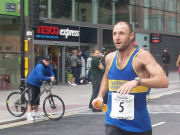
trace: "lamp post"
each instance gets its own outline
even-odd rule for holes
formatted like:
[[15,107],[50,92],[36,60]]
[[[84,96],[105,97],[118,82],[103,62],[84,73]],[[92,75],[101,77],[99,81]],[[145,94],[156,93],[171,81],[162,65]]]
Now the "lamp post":
[[[24,12],[24,0],[20,0],[20,21],[21,25],[20,36],[20,40],[21,56],[21,64],[20,68],[21,74],[21,84],[20,89],[21,93],[23,92],[24,88],[25,87],[23,87],[25,83],[24,81],[25,77],[24,68],[24,56],[25,56],[24,52],[25,54],[24,47],[25,31],[25,27]],[[25,103],[25,98],[26,97],[22,96],[21,101],[23,103]],[[21,110],[23,110],[26,108],[22,107],[21,106]]]
[[21,8],[20,13],[20,21],[21,25],[20,36],[20,41],[21,55],[21,64],[20,68],[21,74],[21,86],[22,84],[23,86],[24,82],[22,79],[26,78],[25,77],[24,70],[24,46],[25,32],[25,27],[24,12],[24,0],[20,0],[20,10]]

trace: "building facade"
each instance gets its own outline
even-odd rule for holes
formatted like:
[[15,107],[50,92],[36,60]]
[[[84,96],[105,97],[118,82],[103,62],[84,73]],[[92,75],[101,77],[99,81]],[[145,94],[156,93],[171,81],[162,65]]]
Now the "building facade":
[[0,3],[0,90],[4,90],[17,87],[17,83],[18,85],[20,81],[20,54],[21,56],[20,47],[20,1],[1,0]]
[[[40,20],[41,22],[38,28],[34,29],[28,29],[28,15],[26,18],[26,31],[30,31],[33,33],[32,37],[25,37],[29,39],[29,49],[26,55],[29,59],[29,72],[32,70],[36,62],[36,57],[48,54],[52,54],[52,60],[56,65],[56,77],[58,84],[67,82],[69,72],[68,57],[70,55],[73,48],[78,48],[83,52],[84,56],[88,56],[89,52],[94,48],[114,49],[112,38],[112,30],[115,23],[119,21],[127,21],[131,23],[136,33],[135,39],[140,48],[150,51],[159,63],[162,64],[161,57],[164,48],[167,48],[171,56],[170,66],[170,70],[176,70],[176,62],[177,57],[180,52],[180,0],[40,0]],[[18,51],[18,46],[20,46],[19,38],[19,33],[15,31],[17,40],[10,43],[11,40],[6,40],[6,38],[10,39],[15,36],[12,31],[16,28],[20,32],[20,28],[16,27],[12,28],[16,25],[20,26],[20,22],[11,20],[11,24],[6,26],[11,34],[7,34],[4,26],[8,24],[4,21],[0,21],[0,45],[3,48],[9,44],[15,48],[12,53],[5,51],[0,48],[0,59],[2,59],[5,53],[16,59],[12,62],[19,62],[15,56],[19,57],[20,49]],[[8,67],[0,68],[0,74],[9,74],[9,65]],[[7,17],[14,18],[15,16],[19,20],[18,16],[3,14],[0,16],[0,20]],[[18,82],[12,79],[14,75],[10,75],[10,83],[14,84],[18,87]],[[20,70],[17,66],[18,73],[14,68],[11,74],[15,74],[19,75],[15,78],[19,78]],[[82,75],[85,75],[85,59],[82,69]],[[11,62],[9,59],[5,61]]]

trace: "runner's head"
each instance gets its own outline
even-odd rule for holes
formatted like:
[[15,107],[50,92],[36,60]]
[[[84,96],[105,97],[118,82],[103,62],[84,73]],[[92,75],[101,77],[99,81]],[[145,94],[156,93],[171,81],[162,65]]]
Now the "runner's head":
[[131,24],[127,22],[119,22],[115,24],[113,30],[113,41],[117,50],[122,51],[126,50],[131,44],[131,42],[134,38],[134,34],[133,29]]

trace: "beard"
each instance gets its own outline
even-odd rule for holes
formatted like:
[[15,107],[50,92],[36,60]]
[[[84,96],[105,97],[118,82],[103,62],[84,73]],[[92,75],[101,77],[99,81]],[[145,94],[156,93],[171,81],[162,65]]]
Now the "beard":
[[117,47],[116,45],[116,49],[120,52],[122,52],[126,50],[129,46],[129,44],[126,44],[121,47]]

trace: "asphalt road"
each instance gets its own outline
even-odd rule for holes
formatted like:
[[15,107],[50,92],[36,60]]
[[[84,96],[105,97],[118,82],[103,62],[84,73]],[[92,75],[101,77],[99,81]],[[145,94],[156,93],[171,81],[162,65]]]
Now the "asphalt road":
[[[25,125],[17,126],[0,130],[0,135],[104,135],[104,114],[99,112],[93,113],[89,110],[88,110],[75,115],[67,116],[62,119],[58,121],[45,121],[33,123]],[[153,135],[180,135],[180,102],[180,93],[177,93],[169,95],[160,97],[160,98],[148,101],[148,106],[151,117],[151,120],[153,128]]]

